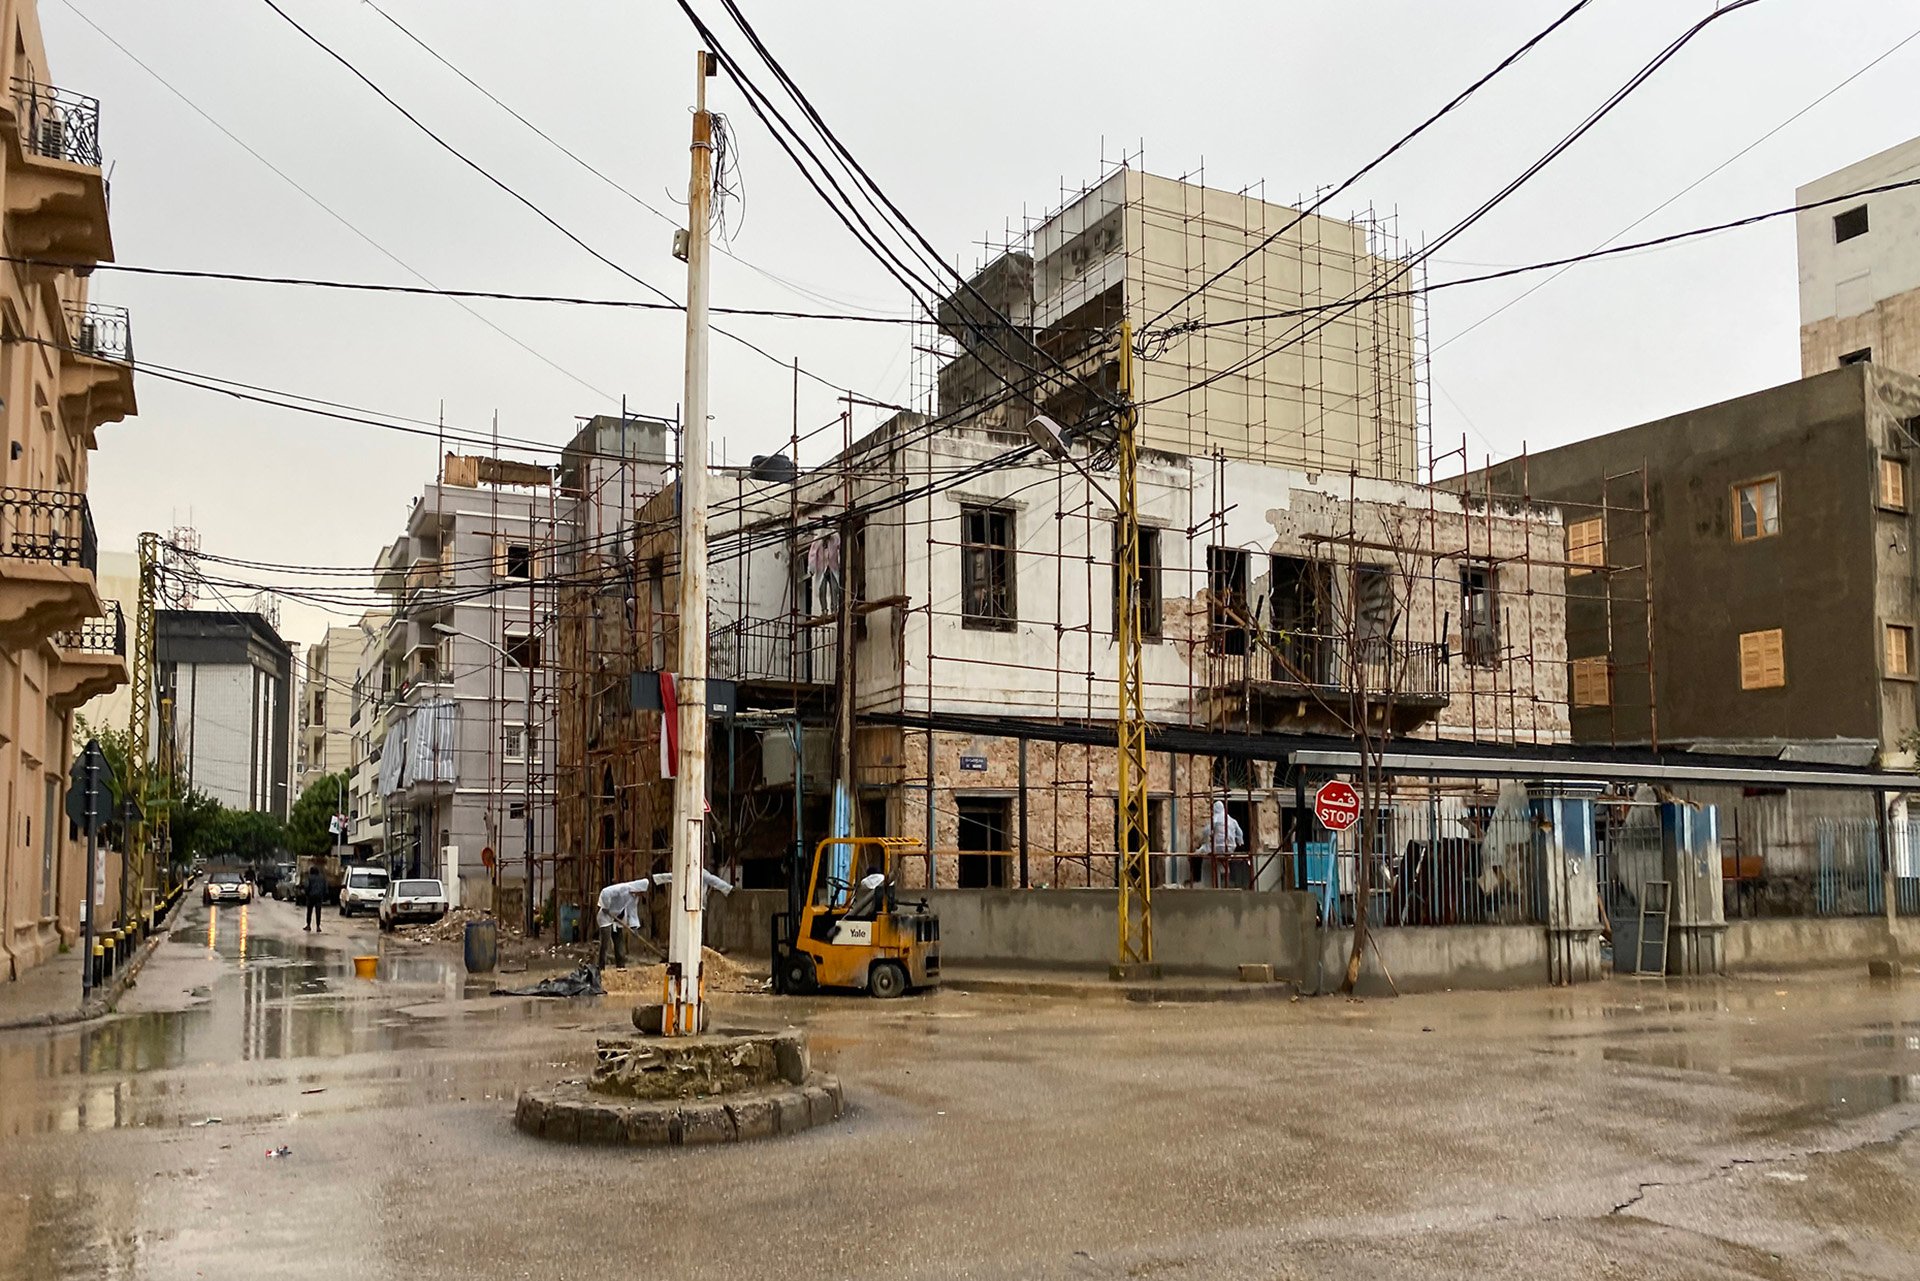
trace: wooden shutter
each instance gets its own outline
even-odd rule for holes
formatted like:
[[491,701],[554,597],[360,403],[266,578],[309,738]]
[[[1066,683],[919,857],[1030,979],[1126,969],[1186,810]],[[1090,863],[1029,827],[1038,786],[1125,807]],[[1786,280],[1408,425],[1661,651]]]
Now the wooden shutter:
[[1903,458],[1883,457],[1880,464],[1880,506],[1901,512],[1907,509],[1906,493],[1907,466]]
[[1740,634],[1740,682],[1742,690],[1750,690],[1785,686],[1783,633],[1779,628]]
[[1912,657],[1912,631],[1907,625],[1889,625],[1885,626],[1885,674],[1889,676],[1909,676],[1913,674]]
[[1609,662],[1607,656],[1597,656],[1572,660],[1572,702],[1575,707],[1594,707],[1611,705],[1611,698]]
[[[1602,566],[1604,562],[1604,524],[1601,516],[1575,521],[1567,526],[1567,558],[1569,562],[1581,566]],[[1568,571],[1572,576],[1588,572],[1584,567]]]

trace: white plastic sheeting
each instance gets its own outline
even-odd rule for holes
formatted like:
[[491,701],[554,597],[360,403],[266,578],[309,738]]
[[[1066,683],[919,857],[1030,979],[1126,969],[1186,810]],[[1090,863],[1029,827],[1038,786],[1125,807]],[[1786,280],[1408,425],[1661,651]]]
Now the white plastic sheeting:
[[379,782],[382,795],[391,796],[414,784],[429,783],[453,784],[457,781],[456,741],[457,737],[457,704],[451,699],[437,699],[410,710],[406,717],[396,722],[390,730],[383,748]]

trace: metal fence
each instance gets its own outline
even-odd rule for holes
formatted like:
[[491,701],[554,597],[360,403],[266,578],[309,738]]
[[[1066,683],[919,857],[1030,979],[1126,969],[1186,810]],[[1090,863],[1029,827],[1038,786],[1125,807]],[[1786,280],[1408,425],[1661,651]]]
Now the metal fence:
[[13,559],[40,561],[97,571],[97,539],[86,496],[74,492],[7,488],[0,488],[0,554]]
[[1410,700],[1446,699],[1450,695],[1449,648],[1443,644],[1281,630],[1274,630],[1249,644],[1243,634],[1241,652],[1216,653],[1211,660],[1216,678],[1231,685],[1252,681],[1345,693],[1358,688],[1378,697],[1389,693]]
[[739,681],[797,685],[830,684],[835,678],[835,640],[833,624],[808,625],[777,619],[741,619],[710,632],[709,673],[717,678]]
[[106,601],[105,614],[88,620],[79,627],[60,634],[56,638],[56,645],[69,651],[99,654],[112,654],[124,658],[126,654],[126,633],[124,617],[120,604],[116,601]]
[[[1877,916],[1885,914],[1887,886],[1882,854],[1882,826],[1873,819],[1821,818],[1815,824],[1818,859],[1812,880],[1812,915],[1828,917]],[[1920,823],[1908,823],[1903,830],[1896,828],[1885,833],[1890,845],[1896,913],[1906,915],[1920,914],[1920,878],[1914,865],[1914,855],[1920,844]]]
[[103,161],[99,140],[99,104],[98,99],[16,77],[12,82],[12,94],[24,150],[33,155],[98,168]]
[[1546,923],[1548,912],[1544,822],[1527,809],[1465,804],[1450,798],[1393,805],[1381,808],[1369,833],[1358,822],[1335,839],[1308,843],[1296,869],[1296,884],[1316,897],[1322,920],[1341,927],[1352,927],[1357,916],[1362,858],[1368,865],[1367,911],[1370,924],[1378,927]]
[[89,303],[82,304],[69,303],[64,308],[74,352],[121,364],[131,363],[133,358],[130,313],[123,307]]

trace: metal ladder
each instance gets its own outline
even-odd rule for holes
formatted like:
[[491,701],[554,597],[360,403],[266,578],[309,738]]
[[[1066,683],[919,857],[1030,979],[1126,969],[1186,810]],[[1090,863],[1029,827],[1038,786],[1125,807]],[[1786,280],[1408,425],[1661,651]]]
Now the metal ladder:
[[[1671,884],[1663,880],[1652,880],[1643,883],[1639,909],[1639,926],[1633,975],[1664,975],[1666,971],[1669,940],[1669,923],[1671,899]],[[1650,926],[1657,921],[1657,937]],[[1649,965],[1650,949],[1656,959]]]

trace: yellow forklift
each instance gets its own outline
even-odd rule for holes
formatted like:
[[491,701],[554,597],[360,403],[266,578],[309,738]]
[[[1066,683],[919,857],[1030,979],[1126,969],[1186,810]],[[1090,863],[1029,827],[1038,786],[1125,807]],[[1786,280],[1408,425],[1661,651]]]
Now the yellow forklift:
[[911,838],[877,837],[831,837],[818,842],[806,877],[790,879],[788,910],[772,917],[772,979],[776,992],[797,996],[827,989],[864,990],[877,998],[886,999],[939,984],[939,921],[922,900],[901,912],[896,893],[897,864],[902,854],[921,847]]

